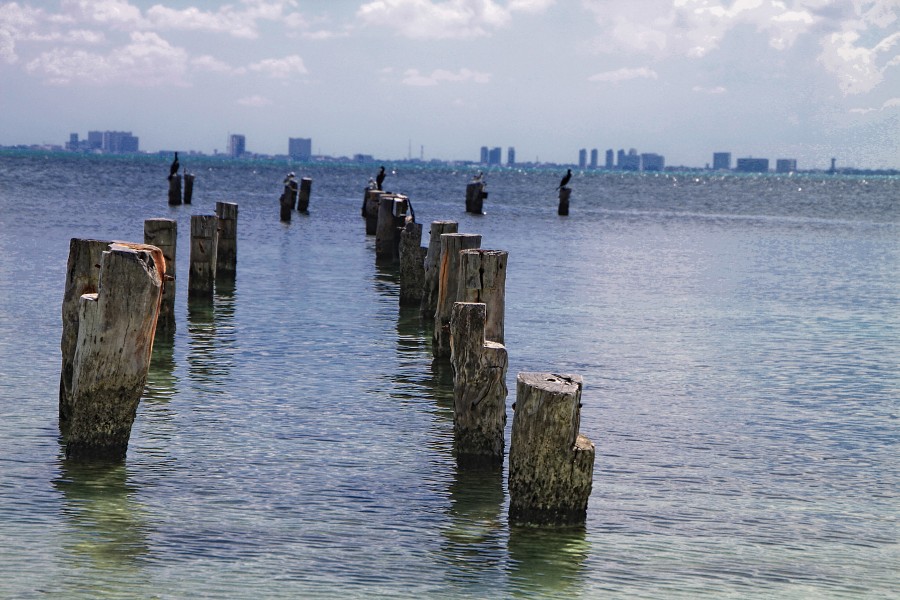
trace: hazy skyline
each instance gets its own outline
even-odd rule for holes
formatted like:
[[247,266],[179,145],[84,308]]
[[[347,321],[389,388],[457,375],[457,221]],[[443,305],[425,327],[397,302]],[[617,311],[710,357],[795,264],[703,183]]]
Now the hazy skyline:
[[174,150],[225,151],[229,133],[244,134],[249,152],[287,154],[288,137],[313,138],[313,153],[337,155],[370,154],[383,159],[417,157],[424,146],[424,158],[478,160],[480,146],[515,146],[518,161],[576,162],[579,148],[620,148],[664,154],[668,165],[703,166],[719,150],[737,157],[796,158],[800,169],[827,168],[833,156],[841,167],[900,168],[900,2],[896,0],[639,0],[628,2],[592,0],[389,0],[313,3],[297,0],[235,0],[225,3],[202,0],[29,0],[0,3],[0,145],[66,142],[70,133],[92,130],[129,130],[139,137],[143,151]]

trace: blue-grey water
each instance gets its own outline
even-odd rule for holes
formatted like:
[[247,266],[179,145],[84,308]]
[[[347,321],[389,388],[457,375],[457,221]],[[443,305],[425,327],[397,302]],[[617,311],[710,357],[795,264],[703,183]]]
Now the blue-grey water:
[[[397,269],[377,264],[360,215],[362,189],[375,167],[235,162],[181,158],[197,176],[193,205],[170,208],[166,202],[167,159],[8,154],[0,156],[0,598],[896,598],[900,584],[897,517],[900,512],[900,177],[576,173],[569,218],[556,216],[557,170],[490,171],[484,217],[464,213],[464,188],[472,170],[402,165],[387,177],[386,188],[408,194],[426,231],[431,220],[458,219],[461,231],[483,234],[483,247],[509,250],[506,326],[511,407],[519,371],[572,372],[585,377],[581,429],[597,446],[594,480],[585,528],[562,531],[510,528],[504,472],[459,472],[452,454],[452,385],[447,364],[432,364],[429,329],[414,310],[399,310]],[[176,333],[156,340],[151,368],[124,464],[88,466],[64,460],[57,420],[62,298],[70,237],[142,241],[145,218],[178,219]],[[216,201],[238,202],[238,271],[233,289],[222,285],[209,305],[187,302],[190,214],[212,214]],[[287,169],[314,178],[309,214],[278,222],[278,194]]]

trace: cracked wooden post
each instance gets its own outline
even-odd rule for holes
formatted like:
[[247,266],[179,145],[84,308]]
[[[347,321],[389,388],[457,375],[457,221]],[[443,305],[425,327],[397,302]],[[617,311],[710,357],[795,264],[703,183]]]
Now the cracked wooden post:
[[505,404],[508,391],[505,383],[508,364],[507,350],[503,344],[485,340],[486,307],[484,303],[455,302],[453,306],[450,322],[451,359],[454,375],[454,444],[458,465],[502,464],[504,453],[504,430],[506,421]]
[[459,274],[460,250],[478,248],[481,243],[481,234],[450,233],[441,235],[440,272],[438,286],[437,302],[434,319],[433,344],[433,354],[435,358],[450,358],[450,345],[449,324],[453,303],[457,301],[460,285]]
[[280,220],[283,222],[290,222],[292,213],[295,205],[298,191],[296,180],[292,179],[284,184],[283,192],[280,198]]
[[177,220],[163,218],[145,219],[144,226],[144,243],[158,247],[163,253],[166,266],[164,277],[163,293],[157,327],[161,329],[175,329],[174,307],[176,292],[176,254],[177,232]]
[[216,257],[216,277],[230,279],[234,279],[236,274],[237,246],[237,238],[236,234],[238,215],[238,204],[220,201],[216,203],[216,215],[218,222]]
[[562,187],[559,191],[559,197],[558,216],[567,216],[569,213],[569,200],[571,193],[571,188],[566,187]]
[[477,214],[483,214],[483,201],[487,194],[484,190],[486,184],[482,181],[477,181],[468,183],[466,189],[466,212]]
[[365,219],[366,235],[375,235],[377,231],[378,213],[381,196],[387,193],[380,190],[367,188],[365,192],[363,207],[363,216]]
[[96,293],[81,295],[79,303],[79,323],[76,352],[73,368],[73,387],[71,427],[66,438],[66,457],[74,459],[101,458],[119,460],[125,458],[132,425],[147,377],[161,298],[165,263],[162,251],[154,246],[140,244],[112,243],[101,257],[99,287]]
[[182,205],[182,179],[181,175],[173,175],[169,177],[168,204],[171,205]]
[[579,434],[582,382],[582,376],[524,372],[518,374],[509,459],[508,489],[510,498],[509,519],[515,524],[583,525],[586,519],[588,499],[591,492],[595,447],[589,439]]
[[421,309],[422,317],[427,322],[433,321],[437,304],[440,268],[441,235],[445,233],[457,233],[459,224],[455,221],[431,221],[430,238],[425,260],[425,277]]
[[184,204],[192,204],[193,183],[194,184],[195,175],[191,173],[184,173],[184,198],[183,200]]
[[218,220],[215,215],[191,215],[191,235],[190,266],[188,288],[189,297],[196,298],[207,297],[211,298],[213,295],[217,261],[217,234]]
[[307,214],[308,210],[311,193],[312,178],[307,177],[303,177],[300,183],[300,187],[297,205],[297,210],[302,213]]
[[378,218],[376,233],[376,260],[392,260],[398,257],[399,232],[404,225],[408,208],[408,197],[398,194],[382,194],[379,199]]
[[79,326],[79,302],[83,294],[96,293],[99,285],[100,267],[102,255],[112,242],[100,240],[71,238],[62,308],[62,325],[61,348],[62,360],[59,391],[59,424],[62,429],[67,427],[71,417],[73,374],[73,369]]
[[508,252],[500,250],[471,249],[460,251],[459,279],[460,283],[457,300],[463,302],[480,302],[486,304],[486,312],[485,339],[504,344],[505,291],[506,269]]
[[423,225],[409,220],[401,233],[400,250],[400,291],[399,302],[400,306],[419,306],[423,298],[425,270],[424,262],[427,249],[421,246],[421,241]]

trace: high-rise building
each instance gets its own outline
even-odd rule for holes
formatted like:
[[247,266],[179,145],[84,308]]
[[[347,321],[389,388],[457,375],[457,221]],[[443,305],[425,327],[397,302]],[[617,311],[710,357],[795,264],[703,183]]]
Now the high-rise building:
[[587,164],[587,149],[579,149],[579,155],[578,164],[580,169],[586,168]]
[[619,149],[616,154],[616,166],[618,169],[622,169],[626,157],[626,153],[624,149]]
[[776,173],[788,173],[795,172],[797,169],[796,159],[776,159]]
[[88,145],[88,149],[93,150],[98,150],[102,148],[103,142],[103,131],[89,131],[87,141]]
[[79,150],[79,133],[70,133],[69,143],[68,141],[65,146],[66,150],[75,151]]
[[645,153],[641,155],[641,166],[643,171],[663,171],[665,167],[665,161],[663,156],[655,153]]
[[615,155],[613,149],[607,149],[605,156],[605,168],[609,170],[613,170],[615,165],[614,164],[614,157]]
[[514,147],[510,146],[507,150],[507,165],[511,167],[515,166],[516,162],[516,153]]
[[311,138],[289,138],[288,153],[291,159],[302,161],[308,161],[312,155],[312,147]]
[[105,152],[110,153],[136,153],[139,149],[139,141],[137,137],[133,136],[131,132],[105,131],[102,135],[101,149]]
[[741,172],[766,173],[769,169],[769,160],[764,158],[737,158],[736,171]]
[[480,163],[485,165],[489,163],[489,148],[486,146],[482,146],[480,150]]
[[590,169],[598,169],[598,163],[599,153],[597,148],[591,150],[590,157]]
[[638,171],[641,169],[641,156],[636,152],[638,150],[631,148],[626,156],[623,151],[620,150],[619,161],[618,168],[623,170]]
[[241,158],[246,152],[246,141],[244,135],[236,134],[230,134],[228,141],[228,155],[233,158]]
[[502,161],[502,147],[495,147],[490,150],[489,154],[488,165],[501,165]]
[[731,170],[731,152],[717,152],[713,154],[713,170]]

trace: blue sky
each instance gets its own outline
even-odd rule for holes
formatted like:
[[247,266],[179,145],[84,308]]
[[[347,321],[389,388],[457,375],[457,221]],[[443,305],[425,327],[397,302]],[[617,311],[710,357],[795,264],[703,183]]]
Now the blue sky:
[[63,143],[73,131],[84,136],[88,130],[129,130],[140,137],[142,150],[225,150],[228,133],[244,133],[249,151],[286,154],[288,137],[311,137],[314,152],[334,155],[371,154],[384,159],[413,157],[478,160],[480,146],[516,146],[519,161],[575,162],[579,148],[619,148],[662,153],[669,165],[704,166],[716,151],[730,151],[734,157],[797,158],[799,168],[826,168],[832,156],[843,166],[900,168],[900,1],[896,0],[506,0],[378,0],[368,1],[234,0],[228,3],[197,0],[0,0],[0,144]]

